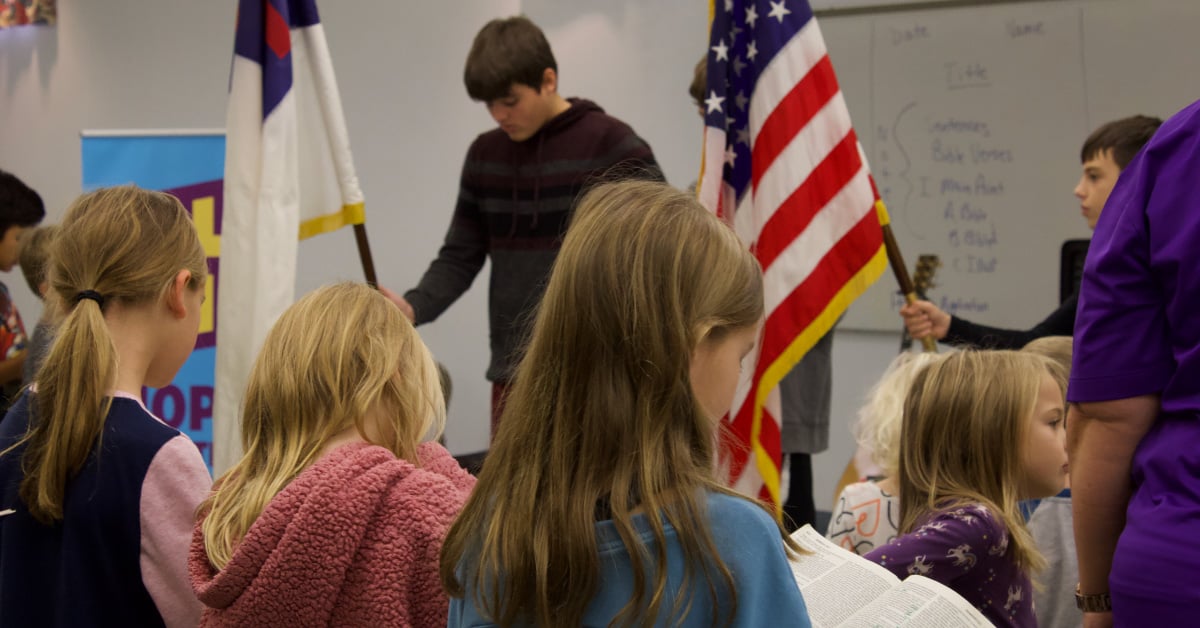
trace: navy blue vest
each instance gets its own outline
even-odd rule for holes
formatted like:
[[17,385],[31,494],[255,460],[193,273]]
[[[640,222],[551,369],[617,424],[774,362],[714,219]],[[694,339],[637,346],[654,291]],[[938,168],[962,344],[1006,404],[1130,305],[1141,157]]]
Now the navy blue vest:
[[[0,458],[0,510],[15,509],[16,513],[0,517],[0,626],[163,626],[163,622],[142,580],[140,564],[140,501],[143,482],[155,454],[179,432],[153,418],[133,399],[115,398],[105,424],[99,448],[93,450],[81,472],[67,482],[63,520],[49,527],[33,519],[17,494],[22,475],[20,460],[24,446]],[[30,422],[32,394],[24,394],[0,423],[0,452],[19,441]]]

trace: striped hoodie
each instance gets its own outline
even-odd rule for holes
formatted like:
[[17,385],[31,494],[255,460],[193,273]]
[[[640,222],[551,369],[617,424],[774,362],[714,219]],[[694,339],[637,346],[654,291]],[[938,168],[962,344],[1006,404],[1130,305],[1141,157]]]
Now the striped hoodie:
[[626,124],[610,116],[592,101],[570,98],[570,108],[550,120],[535,134],[522,142],[512,141],[499,127],[478,136],[469,149],[464,163],[456,208],[443,245],[417,286],[403,295],[414,309],[417,324],[433,321],[467,290],[489,256],[492,264],[489,286],[489,319],[491,358],[486,377],[491,381],[507,382],[520,356],[520,350],[566,230],[576,201],[588,184],[628,177],[662,180],[662,174],[647,143]]

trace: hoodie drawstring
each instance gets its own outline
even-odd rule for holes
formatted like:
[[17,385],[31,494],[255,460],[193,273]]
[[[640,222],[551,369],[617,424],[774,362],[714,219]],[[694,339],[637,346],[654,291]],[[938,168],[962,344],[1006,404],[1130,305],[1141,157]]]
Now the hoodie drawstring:
[[533,194],[534,207],[534,211],[531,224],[531,230],[537,230],[540,211],[540,186],[542,155],[542,150],[545,137],[545,133],[539,133],[538,143],[535,158],[535,174]]
[[[539,132],[535,155],[533,195],[534,210],[531,221],[531,230],[536,230],[539,224],[540,208],[540,194],[542,154],[545,137],[544,133]],[[515,237],[519,219],[518,207],[519,201],[519,194],[518,183],[520,179],[520,165],[516,160],[517,148],[514,143],[510,148],[511,159],[514,164],[514,171],[512,183],[512,193],[511,197],[512,205],[511,222],[508,237]]]
[[512,205],[511,210],[511,222],[508,237],[511,238],[515,236],[517,230],[518,210],[518,182],[520,177],[519,166],[516,159],[517,153],[516,145],[510,143],[510,162],[513,163],[512,193],[511,198]]

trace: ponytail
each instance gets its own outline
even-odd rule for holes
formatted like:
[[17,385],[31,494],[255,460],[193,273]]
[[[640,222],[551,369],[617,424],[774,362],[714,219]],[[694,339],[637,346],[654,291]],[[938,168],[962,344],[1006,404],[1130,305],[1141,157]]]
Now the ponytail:
[[191,271],[190,289],[200,289],[208,277],[205,254],[188,213],[176,197],[131,186],[101,189],[81,196],[70,207],[49,250],[47,303],[59,310],[58,332],[36,378],[37,394],[29,396],[29,426],[22,440],[0,453],[1,457],[24,445],[19,496],[35,519],[47,525],[63,518],[64,495],[68,482],[84,467],[93,451],[97,454],[117,377],[118,355],[104,315],[113,307],[139,306],[160,301],[179,270]]
[[55,340],[37,376],[38,395],[30,400],[37,406],[37,420],[32,422],[26,439],[27,447],[22,462],[23,479],[19,488],[19,495],[35,519],[46,524],[63,519],[63,498],[67,481],[80,471],[101,437],[103,424],[111,403],[109,392],[116,383],[116,351],[104,319],[100,302],[85,298],[65,305],[70,308],[60,323]]

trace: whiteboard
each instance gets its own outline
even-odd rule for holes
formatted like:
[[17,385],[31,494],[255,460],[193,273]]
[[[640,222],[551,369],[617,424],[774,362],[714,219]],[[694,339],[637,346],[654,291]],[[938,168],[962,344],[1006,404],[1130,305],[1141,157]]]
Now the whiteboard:
[[[1191,42],[1200,28],[1200,3],[1189,0],[1065,0],[917,11],[826,17],[819,22],[856,128],[892,220],[897,239],[911,269],[918,254],[938,254],[943,263],[929,297],[945,310],[984,324],[1024,328],[1036,324],[1057,306],[1059,251],[1063,241],[1091,236],[1072,192],[1080,176],[1079,150],[1090,130],[1106,121],[1139,113],[1165,118],[1200,97],[1200,85],[1194,80],[1200,63],[1200,49]],[[848,329],[899,330],[897,286],[890,272],[851,307],[840,327]]]
[[939,3],[954,3],[962,0],[811,0],[809,4],[814,11],[831,11],[851,9],[861,9],[866,11],[891,10],[914,4],[935,5]]

